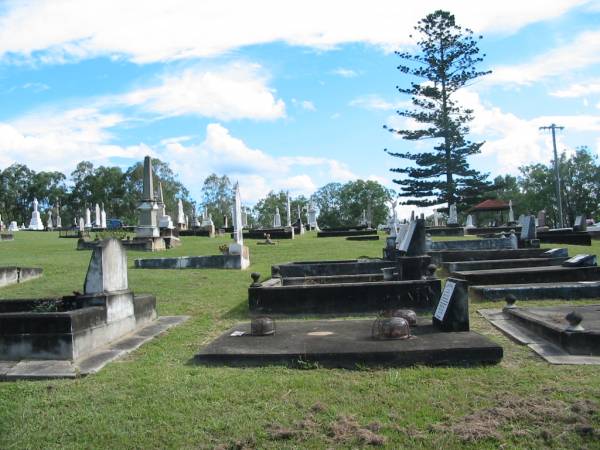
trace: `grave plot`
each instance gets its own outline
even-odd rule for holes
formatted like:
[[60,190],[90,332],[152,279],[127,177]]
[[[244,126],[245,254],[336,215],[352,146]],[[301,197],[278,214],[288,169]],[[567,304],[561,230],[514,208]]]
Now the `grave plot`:
[[309,261],[286,263],[272,267],[272,278],[259,283],[260,274],[252,273],[253,281],[248,291],[250,312],[254,315],[267,314],[350,314],[374,312],[394,308],[408,308],[422,310],[430,310],[438,299],[441,288],[441,281],[434,277],[435,267],[430,266],[430,258],[424,254],[424,220],[418,219],[406,227],[405,234],[394,240],[393,246],[387,248],[385,253],[394,259],[381,259],[326,261],[313,262]]
[[274,321],[264,318],[256,318],[250,323],[239,323],[202,349],[194,358],[195,363],[207,365],[249,366],[278,365],[301,366],[308,364],[315,364],[322,367],[334,367],[353,368],[369,366],[407,366],[417,364],[439,365],[455,364],[498,363],[504,354],[502,348],[488,339],[469,330],[468,302],[466,284],[460,280],[449,280],[440,298],[436,300],[435,313],[431,319],[416,317],[412,311],[390,311],[374,320],[330,320]]
[[41,277],[43,273],[43,269],[39,268],[29,268],[10,266],[8,267],[0,267],[0,287],[2,287],[13,284],[20,283],[35,279]]
[[102,241],[93,251],[84,284],[84,293],[56,298],[0,301],[0,378],[10,379],[33,378],[74,377],[96,372],[109,362],[133,350],[165,330],[186,320],[186,316],[178,316],[157,318],[155,297],[151,295],[135,295],[128,288],[126,253],[120,241],[113,238]]
[[249,250],[247,246],[243,245],[243,241],[241,205],[241,198],[239,188],[239,184],[235,184],[234,228],[233,237],[235,242],[228,245],[224,245],[221,251],[222,255],[188,256],[169,258],[152,258],[136,259],[134,262],[136,268],[143,269],[202,269],[207,268],[230,269],[246,269],[250,264]]
[[471,261],[465,261],[461,262],[457,261],[451,262],[446,262],[442,263],[442,268],[449,273],[461,271],[468,271],[487,270],[511,268],[548,266],[559,265],[568,259],[567,257],[557,257],[555,258],[549,257],[547,258],[529,258],[515,259],[493,260]]
[[572,306],[531,307],[525,308],[517,307],[512,299],[504,309],[488,309],[482,310],[478,312],[495,326],[518,342],[528,346],[547,361],[554,364],[600,364],[600,305]]
[[547,249],[535,248],[521,248],[517,249],[485,250],[452,250],[428,251],[427,254],[431,257],[434,264],[441,265],[446,262],[476,261],[533,258],[547,257]]

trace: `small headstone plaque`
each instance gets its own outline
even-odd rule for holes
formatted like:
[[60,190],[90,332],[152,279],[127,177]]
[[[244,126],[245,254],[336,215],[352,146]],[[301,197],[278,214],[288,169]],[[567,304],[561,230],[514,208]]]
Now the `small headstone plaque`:
[[544,257],[556,258],[561,257],[568,257],[568,249],[564,248],[556,248],[545,251],[543,254]]
[[526,241],[533,240],[531,239],[536,239],[536,230],[535,219],[533,215],[529,215],[524,217],[522,224],[521,237],[520,235],[521,240]]
[[565,267],[583,267],[596,266],[597,264],[596,255],[586,254],[579,254],[565,261],[562,265]]
[[580,232],[586,231],[587,230],[586,217],[581,215],[576,217],[575,222],[573,227],[573,231]]
[[432,319],[433,325],[442,331],[450,332],[469,331],[468,288],[468,283],[464,280],[456,278],[448,278]]

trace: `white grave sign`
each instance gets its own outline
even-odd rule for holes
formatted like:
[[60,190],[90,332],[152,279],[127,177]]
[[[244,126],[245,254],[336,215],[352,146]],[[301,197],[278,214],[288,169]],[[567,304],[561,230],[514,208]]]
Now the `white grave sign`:
[[443,321],[445,315],[456,284],[451,281],[447,281],[446,283],[439,302],[435,312],[434,317],[440,321]]

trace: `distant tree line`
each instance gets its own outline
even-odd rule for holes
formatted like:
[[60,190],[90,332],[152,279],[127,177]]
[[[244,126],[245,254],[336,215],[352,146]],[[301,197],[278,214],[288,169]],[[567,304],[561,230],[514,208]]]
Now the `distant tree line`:
[[[60,172],[36,172],[21,164],[14,164],[0,171],[0,213],[4,222],[13,221],[28,224],[31,216],[33,198],[37,198],[44,222],[48,211],[60,204],[60,212],[63,226],[71,225],[79,217],[83,217],[86,208],[90,208],[93,214],[95,203],[104,204],[108,218],[119,218],[130,224],[138,223],[136,208],[142,194],[142,163],[137,163],[124,171],[119,167],[95,166],[89,161],[81,161],[69,177]],[[178,198],[182,198],[187,215],[195,207],[188,190],[176,177],[167,164],[157,159],[153,159],[155,189],[158,189],[158,183],[162,181],[164,200],[168,214],[176,215]]]

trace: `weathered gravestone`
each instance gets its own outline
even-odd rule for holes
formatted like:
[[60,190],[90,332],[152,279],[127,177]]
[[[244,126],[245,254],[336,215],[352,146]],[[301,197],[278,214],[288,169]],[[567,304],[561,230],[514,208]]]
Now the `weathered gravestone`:
[[585,216],[580,215],[576,217],[575,222],[573,227],[573,231],[578,232],[585,232],[587,229],[587,225]]
[[427,254],[426,243],[426,236],[425,221],[422,219],[418,219],[410,222],[407,226],[406,231],[403,236],[402,239],[397,247],[398,251],[403,255],[410,256],[419,256]]
[[528,215],[523,218],[520,240],[524,241],[528,241],[536,239],[536,228],[535,219],[533,215]]
[[468,282],[457,278],[448,278],[432,319],[434,327],[444,331],[452,332],[465,331],[469,331],[468,293]]
[[84,285],[84,293],[87,294],[122,291],[128,289],[127,271],[127,258],[126,253],[120,241],[116,239],[107,239],[99,243],[94,249],[89,265]]
[[597,262],[596,255],[586,254],[579,254],[563,262],[563,267],[583,267],[596,266]]

